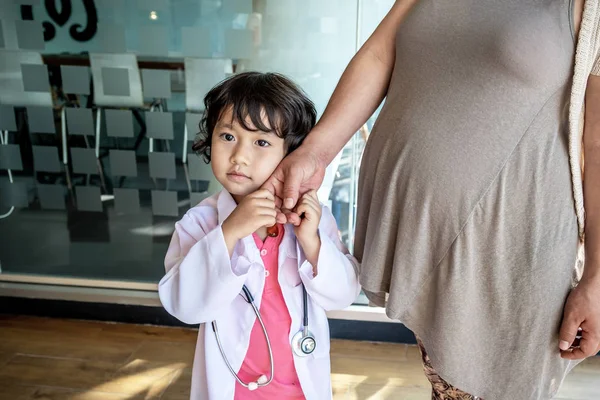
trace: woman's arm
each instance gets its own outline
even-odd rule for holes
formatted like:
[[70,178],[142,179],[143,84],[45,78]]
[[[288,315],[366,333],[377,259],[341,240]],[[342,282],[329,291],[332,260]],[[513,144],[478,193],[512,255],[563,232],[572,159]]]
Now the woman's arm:
[[398,27],[411,8],[419,0],[397,0],[388,13],[373,33],[349,63],[338,84],[319,122],[306,139],[307,144],[317,150],[320,157],[326,165],[330,163],[352,136],[367,120],[375,111],[386,95],[395,60],[395,40]]
[[[374,32],[353,58],[343,74],[319,122],[307,137],[302,146],[284,160],[263,187],[270,191],[283,201],[284,208],[292,210],[301,195],[320,186],[322,182],[326,166],[330,163],[352,136],[367,120],[373,113],[386,95],[395,60],[395,39],[397,28],[413,6],[419,0],[397,0]],[[281,213],[278,217],[278,222],[285,222],[286,218]],[[299,218],[292,219],[288,222],[299,223]]]
[[[560,334],[560,347],[563,358],[572,359],[580,359],[594,355],[600,351],[600,76],[590,76],[586,93],[586,115],[584,128],[583,143],[585,164],[584,183],[584,201],[586,210],[585,249],[586,256],[584,272],[580,283],[570,294],[565,307],[563,322]],[[582,328],[580,346],[572,350],[568,348],[573,344],[578,328]]]
[[600,77],[591,75],[586,93],[586,113],[583,144],[585,164],[584,185],[584,203],[586,207],[586,227],[585,232],[586,260],[587,260],[583,279],[589,279],[600,280]]

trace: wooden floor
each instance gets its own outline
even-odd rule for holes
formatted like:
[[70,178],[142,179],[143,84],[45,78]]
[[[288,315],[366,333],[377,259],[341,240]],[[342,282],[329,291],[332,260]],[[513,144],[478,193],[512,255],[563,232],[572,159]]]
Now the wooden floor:
[[[187,400],[189,396],[190,375],[196,336],[194,330],[78,321],[6,316],[0,315],[0,400],[109,400],[142,399]],[[417,347],[412,346],[335,340],[332,344],[332,379],[335,399],[393,399],[430,400],[429,384],[422,374]],[[594,358],[586,361],[571,374],[560,393],[559,399],[588,400],[600,400],[600,359]]]

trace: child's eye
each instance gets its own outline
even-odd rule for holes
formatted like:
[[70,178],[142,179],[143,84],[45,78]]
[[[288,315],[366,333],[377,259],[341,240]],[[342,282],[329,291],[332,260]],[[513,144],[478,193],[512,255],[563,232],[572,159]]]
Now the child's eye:
[[265,140],[259,140],[255,143],[260,147],[267,147],[271,145],[270,143]]
[[234,136],[232,134],[226,133],[224,133],[219,136],[226,141],[228,141],[230,142],[235,140]]

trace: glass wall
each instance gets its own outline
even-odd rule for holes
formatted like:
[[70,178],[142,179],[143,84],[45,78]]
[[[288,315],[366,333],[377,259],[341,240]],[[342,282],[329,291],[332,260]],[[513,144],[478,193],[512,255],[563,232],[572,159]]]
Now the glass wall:
[[[60,2],[12,0],[0,2],[0,259],[0,280],[45,281],[95,286],[154,287],[163,274],[163,259],[175,222],[191,206],[219,189],[209,169],[189,150],[202,112],[202,97],[214,84],[233,73],[249,70],[276,71],[290,76],[306,90],[321,114],[345,66],[390,7],[394,0],[67,0]],[[345,241],[351,248],[354,224],[357,174],[361,152],[373,121],[368,122],[331,164],[319,197],[332,208]]]

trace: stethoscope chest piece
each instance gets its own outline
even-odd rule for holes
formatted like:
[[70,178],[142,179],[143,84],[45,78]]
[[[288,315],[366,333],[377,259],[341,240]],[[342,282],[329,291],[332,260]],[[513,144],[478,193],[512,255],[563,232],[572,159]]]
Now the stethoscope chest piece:
[[307,331],[301,330],[293,336],[291,343],[293,353],[300,357],[304,357],[309,355],[313,353],[316,347],[316,341],[313,335]]

